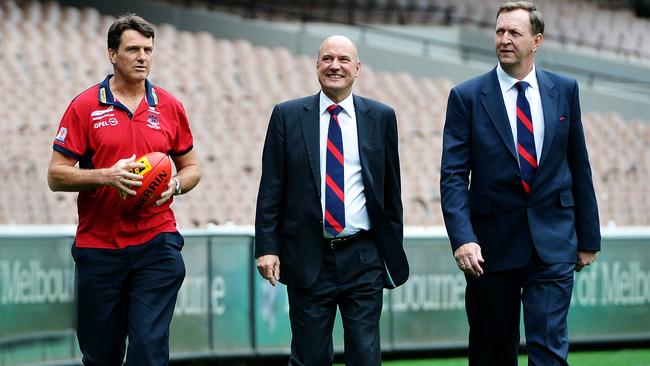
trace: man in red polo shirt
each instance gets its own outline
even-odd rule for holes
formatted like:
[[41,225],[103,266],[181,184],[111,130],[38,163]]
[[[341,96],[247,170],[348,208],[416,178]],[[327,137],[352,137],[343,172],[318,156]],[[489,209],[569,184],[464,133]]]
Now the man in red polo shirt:
[[[75,263],[77,295],[77,336],[85,365],[121,365],[125,355],[125,340],[128,335],[127,365],[167,365],[169,356],[168,333],[177,294],[186,273],[181,253],[184,238],[177,232],[175,217],[170,207],[172,196],[185,193],[195,187],[201,177],[188,120],[182,104],[169,93],[148,82],[154,46],[154,29],[148,22],[133,14],[117,18],[108,31],[108,57],[114,68],[114,74],[77,96],[70,104],[61,121],[55,139],[48,174],[48,184],[53,191],[78,191],[79,223],[72,252]],[[120,191],[135,195],[135,188],[141,186],[141,176],[130,172],[132,168],[144,167],[134,159],[149,152],[162,152],[171,156],[177,172],[156,202],[135,213],[122,209]]]

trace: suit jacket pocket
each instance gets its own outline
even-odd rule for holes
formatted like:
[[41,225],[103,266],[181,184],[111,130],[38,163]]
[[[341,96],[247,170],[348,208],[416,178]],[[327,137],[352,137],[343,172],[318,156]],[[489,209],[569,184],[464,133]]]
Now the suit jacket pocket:
[[297,224],[295,221],[284,221],[282,224],[282,231],[285,235],[290,236],[296,236]]
[[471,215],[476,216],[484,215],[488,215],[492,213],[492,205],[490,200],[488,199],[478,199],[476,200],[472,200],[470,203]]
[[562,191],[559,196],[560,206],[563,207],[575,207],[575,204],[573,195],[571,191]]

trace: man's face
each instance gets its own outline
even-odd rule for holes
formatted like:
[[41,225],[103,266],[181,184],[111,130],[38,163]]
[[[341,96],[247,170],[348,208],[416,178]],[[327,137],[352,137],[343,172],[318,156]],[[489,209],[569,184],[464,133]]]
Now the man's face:
[[153,49],[153,38],[148,38],[136,30],[129,29],[122,33],[120,39],[120,44],[117,50],[109,49],[109,58],[114,67],[115,74],[127,81],[134,82],[141,82],[147,78],[151,68]]
[[360,63],[354,45],[349,39],[338,36],[327,38],[321,45],[317,62],[317,76],[323,92],[336,103],[340,102],[348,96],[351,92],[353,84],[359,73],[360,67]]
[[502,68],[512,76],[516,77],[522,73],[524,77],[532,68],[534,61],[535,52],[541,44],[543,37],[541,34],[532,34],[532,28],[528,11],[521,9],[501,13],[497,19],[495,38],[495,45],[496,53]]

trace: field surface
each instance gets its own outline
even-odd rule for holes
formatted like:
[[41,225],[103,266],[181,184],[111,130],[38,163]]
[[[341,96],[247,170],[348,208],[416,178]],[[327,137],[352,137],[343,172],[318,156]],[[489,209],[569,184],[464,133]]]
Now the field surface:
[[[571,366],[650,366],[650,349],[636,349],[632,350],[595,351],[591,352],[584,351],[571,353],[569,357],[569,362]],[[466,366],[467,362],[465,358],[439,358],[437,359],[401,360],[382,361],[382,366]],[[519,359],[519,366],[527,366],[527,357],[522,355]],[[335,366],[344,366],[342,363]]]

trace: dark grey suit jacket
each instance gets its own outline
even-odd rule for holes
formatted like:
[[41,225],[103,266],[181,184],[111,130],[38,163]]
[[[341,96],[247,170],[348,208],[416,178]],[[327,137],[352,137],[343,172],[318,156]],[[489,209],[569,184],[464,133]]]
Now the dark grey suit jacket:
[[[310,287],[318,276],[324,251],[321,197],[319,122],[319,94],[276,104],[270,119],[263,152],[262,175],[257,200],[255,227],[255,257],[274,253],[280,257],[280,281],[286,285],[298,288]],[[409,272],[408,262],[403,248],[403,212],[401,199],[400,176],[396,117],[393,109],[376,101],[354,95],[353,99],[356,113],[360,158],[366,203],[371,225],[371,230],[392,281],[386,281],[386,287],[399,286],[407,280]]]

